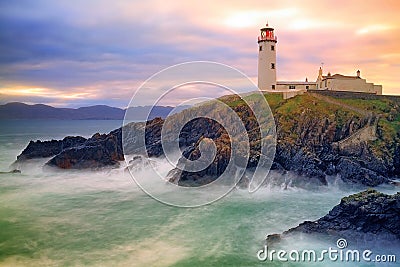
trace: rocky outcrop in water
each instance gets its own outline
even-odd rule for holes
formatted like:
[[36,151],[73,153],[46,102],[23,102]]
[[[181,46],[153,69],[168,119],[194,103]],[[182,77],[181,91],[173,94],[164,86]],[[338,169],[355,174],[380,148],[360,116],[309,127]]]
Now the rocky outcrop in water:
[[73,169],[98,168],[108,166],[118,165],[119,161],[124,160],[122,149],[121,136],[121,130],[119,129],[106,134],[95,134],[80,145],[67,148],[63,150],[49,161],[48,161],[46,165],[58,167],[64,169]]
[[40,141],[31,141],[28,145],[17,158],[17,163],[28,159],[52,157],[47,163],[48,166],[58,167],[64,169],[72,169],[95,168],[116,165],[119,161],[123,160],[123,155],[121,141],[121,130],[118,129],[107,134],[96,134],[88,139],[79,136],[73,137],[66,137],[62,140]]
[[287,231],[280,235],[274,234],[267,237],[267,242],[274,242],[289,235],[298,233],[315,234],[321,234],[334,237],[346,237],[346,239],[358,240],[367,239],[372,240],[379,236],[380,239],[391,241],[395,244],[400,245],[400,193],[393,195],[389,195],[378,192],[375,190],[370,189],[359,193],[342,198],[341,202],[336,206],[325,216],[315,221],[305,221],[298,226]]
[[19,156],[17,156],[17,161],[20,161],[29,159],[40,158],[44,158],[51,157],[58,154],[64,150],[69,148],[83,145],[87,140],[86,138],[78,136],[73,137],[69,136],[61,140],[41,141],[40,140],[36,141],[30,141],[27,147],[23,150]]

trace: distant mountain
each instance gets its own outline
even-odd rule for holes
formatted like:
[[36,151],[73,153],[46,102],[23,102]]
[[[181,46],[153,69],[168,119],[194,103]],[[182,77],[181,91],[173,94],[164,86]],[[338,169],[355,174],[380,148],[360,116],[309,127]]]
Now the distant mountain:
[[177,113],[189,107],[190,106],[182,106],[178,107],[174,110],[173,111],[174,107],[168,106],[140,106],[136,107],[132,107],[128,108],[128,115],[126,119],[133,120],[145,120],[148,116],[148,119],[153,119],[157,117],[165,118],[169,115],[172,114]]
[[[86,107],[81,107],[76,109],[70,108],[57,108],[42,104],[29,105],[27,104],[16,102],[12,102],[4,105],[0,105],[0,119],[50,119],[73,120],[87,120],[91,119],[96,120],[123,120],[125,113],[125,109],[116,108],[104,105],[98,105]],[[150,111],[149,119],[157,117],[165,118],[175,108],[170,106],[141,106],[137,107],[129,107],[129,120],[145,120]],[[181,110],[187,108],[186,106],[178,109]]]

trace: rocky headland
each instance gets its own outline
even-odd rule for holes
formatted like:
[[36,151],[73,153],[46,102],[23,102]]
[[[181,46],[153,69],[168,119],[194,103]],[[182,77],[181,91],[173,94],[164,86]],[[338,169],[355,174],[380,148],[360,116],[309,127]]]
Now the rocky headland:
[[[390,183],[393,178],[400,176],[400,98],[380,96],[358,95],[332,95],[308,93],[285,100],[278,94],[265,94],[272,111],[276,127],[276,151],[271,168],[284,172],[288,171],[308,179],[312,179],[321,185],[326,185],[328,176],[339,176],[345,183],[375,186],[384,183]],[[125,137],[129,144],[123,148],[122,141],[122,127],[107,134],[96,134],[88,139],[81,137],[67,137],[62,140],[42,141],[30,142],[24,151],[17,157],[17,163],[28,159],[50,157],[47,165],[65,169],[95,168],[118,165],[124,158],[124,149],[126,154],[134,154],[143,150],[144,143],[139,140],[144,139],[148,157],[158,157],[163,155],[161,143],[161,132],[164,122],[160,117],[147,122],[133,123],[126,125],[129,134]],[[200,158],[199,145],[204,138],[213,139],[217,150],[217,156],[209,167],[197,173],[182,172],[172,170],[170,180],[176,183],[189,186],[205,184],[218,177],[225,169],[230,159],[230,138],[224,128],[214,120],[203,118],[198,118],[187,123],[179,135],[179,144],[182,149],[184,157],[191,160]],[[245,167],[251,170],[257,164],[262,153],[260,149],[260,127],[270,127],[268,120],[260,125],[255,119],[251,110],[239,96],[233,95],[219,98],[233,109],[243,121],[250,140],[250,155]],[[205,109],[209,112],[219,112],[206,105],[189,109],[174,115],[173,120],[182,120],[196,109]],[[244,133],[239,133],[233,138],[240,138]],[[145,136],[140,136],[140,134],[144,128]],[[223,117],[224,113],[217,115]]]

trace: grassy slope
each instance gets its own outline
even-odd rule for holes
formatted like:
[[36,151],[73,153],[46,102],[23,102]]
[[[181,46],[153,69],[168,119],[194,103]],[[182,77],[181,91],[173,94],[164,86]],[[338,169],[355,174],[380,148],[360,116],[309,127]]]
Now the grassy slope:
[[[350,109],[315,98],[309,94],[300,95],[286,100],[284,100],[280,94],[265,94],[266,101],[267,100],[275,118],[278,132],[278,142],[284,142],[290,144],[301,143],[302,138],[304,138],[303,132],[312,129],[318,128],[318,124],[306,129],[303,122],[309,120],[309,124],[315,124],[319,122],[322,126],[325,122],[335,125],[335,129],[331,130],[336,132],[336,136],[331,138],[331,141],[337,141],[346,136],[338,136],[337,134],[343,128],[348,128],[350,122],[355,123],[355,129],[363,127],[366,123],[366,116]],[[379,157],[386,154],[392,156],[394,152],[396,142],[400,144],[400,97],[398,101],[384,98],[376,100],[350,99],[330,97],[335,101],[380,115],[378,127],[378,140],[369,143],[372,153]],[[235,109],[246,103],[237,96],[226,96],[220,99]],[[308,138],[313,134],[315,136],[322,133],[308,133]],[[244,98],[251,98],[255,95],[251,95]]]
[[370,144],[373,151],[377,156],[381,156],[386,153],[393,154],[395,148],[394,143],[400,143],[400,97],[398,101],[397,101],[383,97],[380,99],[371,99],[367,100],[363,99],[335,98],[335,100],[365,110],[370,111],[381,116],[378,125],[378,139]]

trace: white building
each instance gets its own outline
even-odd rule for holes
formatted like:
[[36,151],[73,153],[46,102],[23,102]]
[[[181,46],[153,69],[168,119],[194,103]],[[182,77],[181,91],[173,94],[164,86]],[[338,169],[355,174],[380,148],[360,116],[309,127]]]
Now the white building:
[[317,89],[322,90],[342,91],[359,92],[370,93],[380,95],[382,94],[382,85],[374,85],[376,84],[366,82],[366,79],[361,78],[361,74],[359,70],[356,72],[356,76],[348,76],[337,74],[332,75],[329,73],[324,77],[322,68],[320,68],[318,77],[316,83]]
[[322,68],[320,66],[318,77],[315,82],[309,82],[306,77],[305,81],[276,81],[276,74],[277,66],[276,62],[277,38],[274,34],[274,29],[267,24],[265,28],[260,29],[260,35],[258,38],[258,48],[259,52],[258,57],[258,88],[263,91],[276,92],[282,92],[285,98],[293,97],[298,94],[302,94],[308,90],[323,90],[342,91],[361,92],[375,94],[382,94],[382,86],[367,82],[360,75],[359,69],[356,76],[347,76],[339,74],[332,75],[329,73],[324,77]]

